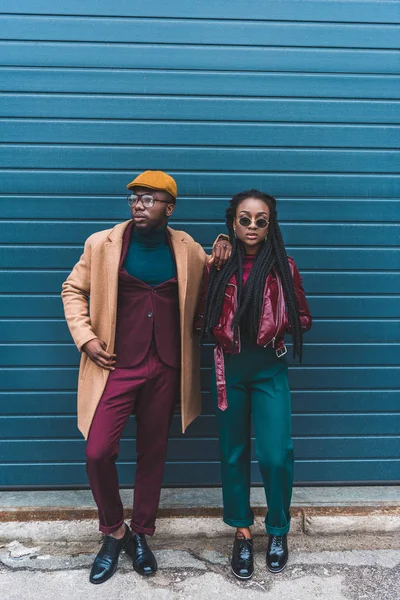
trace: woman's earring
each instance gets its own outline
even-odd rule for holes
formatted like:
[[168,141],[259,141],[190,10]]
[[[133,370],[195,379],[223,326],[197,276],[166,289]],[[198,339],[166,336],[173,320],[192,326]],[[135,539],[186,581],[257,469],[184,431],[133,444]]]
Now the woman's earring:
[[264,243],[266,243],[268,239],[268,235],[267,234],[264,240]]
[[235,238],[237,238],[236,229],[235,227],[234,229],[234,234]]

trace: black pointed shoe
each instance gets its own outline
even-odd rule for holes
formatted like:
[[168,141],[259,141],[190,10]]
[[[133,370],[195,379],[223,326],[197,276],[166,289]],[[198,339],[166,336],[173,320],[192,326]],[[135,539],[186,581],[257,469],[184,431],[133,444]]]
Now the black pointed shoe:
[[236,534],[234,542],[231,561],[231,568],[234,575],[239,579],[243,580],[250,579],[253,575],[254,570],[253,547],[253,539],[248,539],[242,534],[239,538]]
[[102,546],[93,563],[89,579],[92,584],[99,584],[103,583],[112,577],[117,568],[119,555],[122,549],[126,549],[131,542],[132,536],[130,529],[125,524],[126,530],[123,538],[117,539],[109,535],[104,537],[104,540]]
[[267,567],[270,572],[274,573],[278,573],[282,571],[285,567],[287,563],[288,559],[288,555],[287,534],[283,535],[284,536],[269,535],[268,545],[266,557]]
[[141,575],[146,576],[152,575],[156,572],[158,568],[155,556],[148,546],[145,534],[141,534],[137,533],[132,535],[132,539],[127,550],[128,554],[132,557],[133,567],[135,571]]

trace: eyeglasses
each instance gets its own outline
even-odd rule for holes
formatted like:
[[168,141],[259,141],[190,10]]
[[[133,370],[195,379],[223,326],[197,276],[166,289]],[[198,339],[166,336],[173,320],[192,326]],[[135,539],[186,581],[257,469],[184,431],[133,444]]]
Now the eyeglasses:
[[[255,224],[257,228],[261,228],[262,229],[267,227],[269,223],[269,222],[266,218],[260,217],[256,219],[255,220]],[[254,221],[248,217],[244,216],[243,216],[239,218],[239,224],[244,227],[247,227]]]
[[150,194],[144,194],[140,195],[132,194],[127,196],[127,200],[129,207],[135,206],[139,200],[142,202],[144,208],[152,208],[155,202],[160,202],[169,204],[173,204],[173,202],[166,200],[162,200],[154,197]]

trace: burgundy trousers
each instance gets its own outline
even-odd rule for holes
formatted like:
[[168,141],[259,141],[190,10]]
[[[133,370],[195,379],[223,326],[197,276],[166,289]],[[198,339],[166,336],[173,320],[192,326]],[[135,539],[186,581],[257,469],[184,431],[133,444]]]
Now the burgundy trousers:
[[105,389],[96,411],[90,430],[86,446],[87,472],[93,496],[98,507],[100,531],[107,535],[117,530],[124,523],[123,508],[120,496],[117,470],[115,462],[118,457],[120,439],[130,415],[134,412],[137,425],[136,447],[137,451],[137,459],[131,527],[134,532],[153,535],[160,494],[166,455],[169,427],[179,392],[180,382],[180,369],[172,368],[161,362],[153,343],[147,356],[138,366],[127,368],[117,368],[110,373]]

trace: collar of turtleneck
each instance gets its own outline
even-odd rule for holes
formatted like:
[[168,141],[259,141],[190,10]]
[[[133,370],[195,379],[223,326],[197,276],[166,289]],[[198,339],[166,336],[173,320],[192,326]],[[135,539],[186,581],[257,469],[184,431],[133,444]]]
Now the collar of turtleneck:
[[176,265],[170,249],[167,237],[167,227],[157,230],[153,230],[146,234],[133,227],[131,234],[130,241],[123,265],[128,274],[146,283],[151,286],[155,286],[174,278],[176,275]]
[[145,233],[134,227],[132,231],[131,242],[138,244],[144,248],[142,249],[151,248],[155,248],[167,245],[166,237],[167,225],[161,229],[153,230]]

